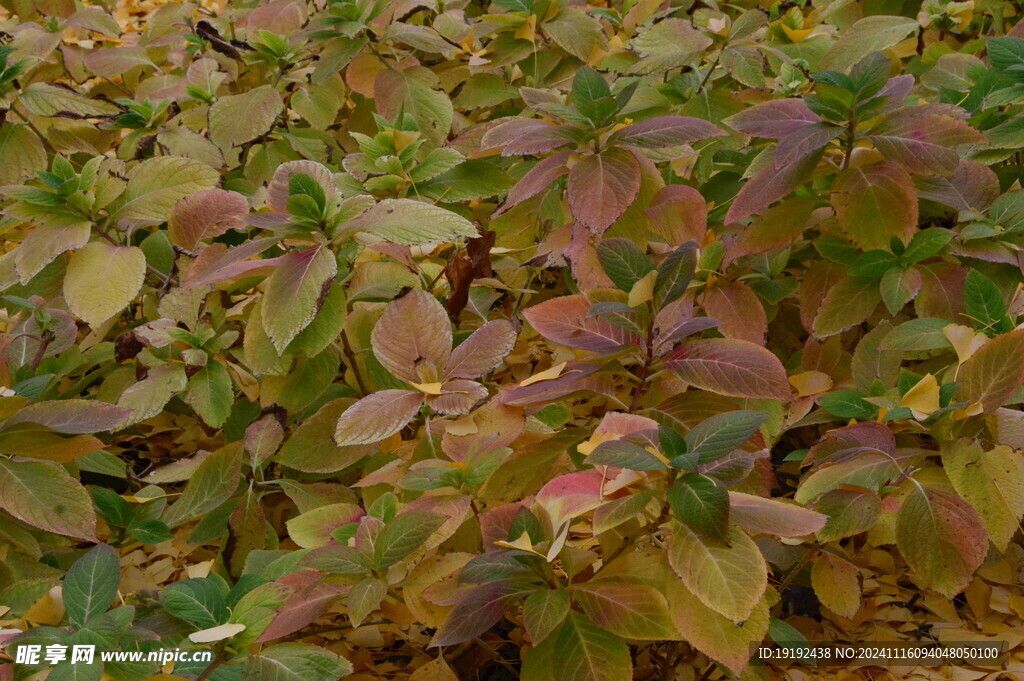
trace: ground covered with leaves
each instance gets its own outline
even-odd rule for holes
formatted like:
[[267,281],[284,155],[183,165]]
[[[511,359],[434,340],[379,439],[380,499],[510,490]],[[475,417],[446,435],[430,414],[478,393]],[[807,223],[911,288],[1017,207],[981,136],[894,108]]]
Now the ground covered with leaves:
[[[1003,679],[1024,677],[1024,411],[1024,25],[1012,0],[591,1],[569,0],[210,0],[196,4],[156,1],[0,0],[0,676],[1,681],[311,681],[362,680],[686,681],[720,679]],[[811,641],[1004,642],[1011,654],[1003,666],[851,667],[751,661],[752,647]],[[211,650],[214,661],[52,661],[45,652],[80,644],[106,651]]]

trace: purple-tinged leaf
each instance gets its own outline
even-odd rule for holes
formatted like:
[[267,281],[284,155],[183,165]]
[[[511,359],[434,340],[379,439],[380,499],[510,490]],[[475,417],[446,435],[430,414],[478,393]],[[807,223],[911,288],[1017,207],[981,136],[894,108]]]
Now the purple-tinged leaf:
[[571,128],[554,124],[538,119],[521,119],[515,118],[499,124],[486,132],[481,140],[481,147],[487,149],[501,147],[503,156],[538,154],[558,148],[574,141],[575,137]]
[[398,432],[410,422],[423,404],[424,395],[418,392],[391,389],[374,393],[360,400],[342,414],[336,426],[334,440],[340,446],[367,444],[378,442]]
[[709,138],[726,136],[725,132],[710,122],[697,118],[678,116],[664,116],[641,121],[615,131],[609,138],[609,143],[634,146],[642,148],[660,148],[688,144]]
[[773,162],[776,167],[780,167],[792,164],[810,155],[823,149],[830,142],[838,137],[843,133],[844,129],[838,126],[822,123],[816,123],[801,128],[781,139],[776,147],[773,158]]
[[114,430],[126,422],[131,415],[132,410],[96,400],[70,399],[62,400],[46,401],[28,405],[16,412],[0,425],[5,428],[22,423],[31,423],[41,425],[58,432],[70,434],[80,434]]
[[959,211],[982,211],[989,207],[1000,194],[1000,187],[998,177],[988,166],[978,162],[961,160],[953,174],[947,177],[941,176],[920,176],[913,178],[918,197],[939,203]]
[[509,210],[513,207],[549,188],[554,181],[568,172],[566,164],[572,154],[570,150],[565,150],[543,159],[527,172],[508,193],[505,201],[495,213],[495,217]]
[[260,270],[272,268],[279,263],[280,258],[250,260],[277,243],[278,238],[266,238],[246,242],[239,246],[230,249],[223,244],[213,244],[202,251],[185,274],[181,284],[182,290],[215,284],[245,275],[255,275]]
[[730,517],[731,521],[749,532],[771,534],[786,537],[797,537],[812,534],[823,528],[829,516],[805,508],[794,503],[730,491],[729,495]]
[[444,309],[434,296],[415,288],[405,296],[391,302],[374,328],[371,339],[374,354],[380,363],[397,378],[408,383],[420,384],[440,381],[444,367],[450,356],[453,337],[449,320]]
[[580,390],[588,389],[584,380],[602,369],[599,365],[580,362],[571,362],[565,367],[557,378],[533,383],[529,385],[516,387],[506,391],[501,396],[502,402],[507,405],[514,406],[525,406],[533,404],[553,402]]
[[293,590],[287,601],[277,609],[271,623],[258,638],[256,642],[265,642],[284,637],[297,631],[310,624],[320,617],[343,590],[342,585],[325,582],[321,573],[311,570],[303,570],[283,576],[278,582],[287,586]]
[[985,141],[985,136],[964,121],[945,115],[926,113],[918,114],[908,113],[888,119],[882,126],[867,137],[886,158],[899,162],[913,174],[927,174],[950,175],[957,169],[960,159],[956,147],[966,144],[979,144]]
[[677,247],[691,240],[702,242],[707,230],[707,203],[699,191],[686,185],[669,185],[660,189],[651,201],[650,206],[643,211],[650,221],[652,230],[663,238],[669,246]]
[[739,132],[753,136],[771,139],[781,139],[799,130],[814,124],[819,124],[821,119],[800,99],[795,98],[763,102],[725,119],[725,123]]
[[444,373],[446,378],[456,378],[475,379],[498,367],[514,346],[517,334],[514,326],[508,320],[496,320],[484,324],[453,350],[445,367]]
[[673,344],[683,339],[709,329],[718,327],[722,325],[721,321],[708,317],[698,317],[689,319],[681,320],[675,325],[661,331],[655,341],[655,347],[659,355],[670,349]]
[[728,396],[755,399],[768,399],[789,400],[792,394],[785,369],[779,359],[767,349],[746,341],[731,339],[702,339],[689,341],[678,347],[666,360],[666,366],[681,379],[695,387]]
[[33,461],[16,461],[0,458],[0,508],[22,521],[45,531],[89,541],[96,541],[96,517],[91,498],[83,486],[59,465]]
[[727,224],[736,222],[762,211],[797,188],[808,179],[820,160],[821,154],[813,154],[795,163],[777,168],[770,162],[745,184],[735,197],[725,218]]
[[316,246],[292,252],[280,257],[278,266],[267,281],[261,309],[261,318],[264,329],[277,351],[281,353],[294,338],[313,321],[322,304],[327,289],[337,273],[337,261],[333,252],[325,246]]
[[458,603],[430,642],[429,647],[451,646],[471,640],[482,634],[496,624],[517,599],[523,597],[537,587],[524,587],[508,581],[495,581],[468,588],[459,597]]
[[554,298],[543,302],[524,311],[524,316],[537,332],[549,340],[569,347],[606,354],[616,351],[624,345],[640,343],[639,336],[598,318],[588,316],[591,304],[585,296],[578,294]]
[[641,168],[633,154],[623,149],[609,148],[598,154],[586,156],[576,162],[569,171],[568,196],[570,207],[575,218],[586,225],[595,233],[601,234],[619,218],[633,202],[639,193],[641,181]]
[[615,580],[598,579],[571,586],[575,598],[592,623],[616,635],[627,639],[646,640],[677,640],[679,636],[672,623],[667,602],[661,592],[649,585]]
[[427,397],[427,404],[438,413],[449,415],[459,415],[468,413],[479,402],[487,397],[487,390],[480,384],[474,381],[463,379],[444,382],[440,395]]

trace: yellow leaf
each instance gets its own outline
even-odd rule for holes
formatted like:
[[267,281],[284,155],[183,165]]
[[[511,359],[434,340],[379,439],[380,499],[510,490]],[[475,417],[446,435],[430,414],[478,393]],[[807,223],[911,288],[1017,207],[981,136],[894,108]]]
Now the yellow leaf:
[[546,370],[531,376],[518,384],[522,387],[525,387],[541,381],[552,380],[559,377],[567,364],[566,362],[562,362]]
[[397,152],[401,152],[419,139],[421,135],[419,132],[409,131],[393,130],[392,132],[395,148]]
[[522,550],[542,556],[544,555],[534,549],[528,533],[524,532],[514,541],[499,540],[494,542],[495,545],[507,548]]
[[803,397],[822,393],[827,391],[832,388],[833,384],[832,378],[823,372],[815,371],[808,371],[790,377],[789,381],[797,391],[798,396]]
[[412,383],[411,385],[423,393],[430,395],[440,395],[442,390],[442,382],[434,382],[432,383],[426,383],[420,384]]
[[923,420],[940,408],[940,392],[938,383],[935,377],[930,373],[925,376],[905,394],[898,406],[909,408],[916,419]]
[[657,270],[653,270],[636,282],[630,290],[627,303],[631,307],[637,307],[646,303],[652,299],[657,274]]
[[813,562],[811,574],[811,582],[815,592],[822,604],[834,612],[844,617],[851,618],[855,615],[861,604],[861,590],[857,567],[848,561],[832,553],[824,552]]
[[815,28],[801,29],[793,29],[783,24],[782,29],[790,40],[794,43],[799,43],[809,37],[813,32]]
[[515,38],[532,42],[536,41],[536,15],[531,14],[517,30],[514,35]]
[[600,444],[616,437],[615,435],[601,434],[596,433],[588,440],[576,446],[579,453],[585,456],[589,456],[596,448]]
[[943,335],[948,339],[953,346],[958,356],[958,364],[962,364],[987,342],[988,338],[985,334],[976,332],[971,328],[966,326],[954,324],[949,324],[942,329]]

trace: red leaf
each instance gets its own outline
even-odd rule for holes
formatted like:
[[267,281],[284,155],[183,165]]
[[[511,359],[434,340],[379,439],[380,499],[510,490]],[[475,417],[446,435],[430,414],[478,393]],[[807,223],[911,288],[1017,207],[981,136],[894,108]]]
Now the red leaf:
[[674,248],[690,240],[702,241],[707,231],[707,203],[701,194],[695,189],[686,185],[669,185],[660,189],[644,212],[650,221],[652,229],[666,240],[667,244]]
[[245,223],[240,219],[249,212],[248,200],[242,195],[236,192],[217,189],[210,189],[193,193],[177,202],[172,209],[168,222],[168,235],[172,243],[193,251],[201,241],[214,238],[232,229],[243,229]]
[[739,339],[760,345],[764,344],[767,331],[767,320],[765,311],[757,295],[744,283],[735,282],[724,286],[715,287],[708,290],[703,300],[703,306],[708,316],[722,322],[720,330],[725,337]]
[[278,608],[271,623],[256,641],[265,642],[289,635],[312,623],[325,612],[331,603],[344,588],[340,585],[320,581],[323,574],[312,570],[303,570],[283,577],[277,582],[293,589],[292,594],[285,603]]

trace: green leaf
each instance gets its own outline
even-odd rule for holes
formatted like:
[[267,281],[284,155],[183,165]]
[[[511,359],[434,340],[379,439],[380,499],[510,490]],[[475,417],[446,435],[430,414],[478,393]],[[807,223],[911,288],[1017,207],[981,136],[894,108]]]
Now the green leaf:
[[871,53],[887,49],[908,37],[919,28],[917,20],[905,17],[879,15],[864,18],[859,20],[841,34],[839,39],[817,64],[819,68],[825,70],[846,70]]
[[240,94],[220,97],[209,110],[209,138],[219,147],[226,149],[251,141],[269,131],[284,109],[281,97],[272,85],[264,85]]
[[664,470],[668,467],[653,454],[641,446],[634,443],[622,440],[611,440],[600,443],[587,458],[587,463],[595,465],[603,465],[612,466],[634,470]]
[[406,245],[418,245],[447,242],[460,238],[473,238],[479,235],[473,224],[458,214],[437,206],[409,199],[385,199],[366,212],[348,225],[351,229],[370,233],[387,240]]
[[764,413],[751,411],[737,410],[713,416],[699,423],[683,437],[687,444],[689,453],[698,455],[700,463],[709,463],[738,448],[750,439],[758,430],[767,417]]
[[532,641],[536,644],[540,643],[562,623],[570,611],[570,598],[568,592],[560,589],[540,589],[527,597],[523,604],[524,625]]
[[729,499],[725,486],[719,480],[697,473],[689,473],[680,477],[668,490],[667,499],[673,513],[678,520],[697,532],[718,541],[726,541],[729,516]]
[[227,370],[220,362],[210,359],[205,366],[189,378],[184,398],[206,424],[214,428],[222,426],[229,416],[234,399],[232,382]]
[[1008,305],[998,287],[987,277],[976,270],[972,270],[968,273],[964,286],[964,299],[965,313],[978,329],[991,329],[1001,322],[1008,312]]
[[631,240],[620,238],[604,240],[598,243],[597,250],[598,258],[603,270],[617,287],[626,292],[630,292],[636,282],[655,269],[641,249]]
[[523,663],[522,678],[532,681],[624,681],[632,677],[632,664],[629,648],[622,639],[592,624],[581,614],[571,612],[558,629],[529,651]]
[[864,400],[862,395],[857,390],[848,389],[838,390],[821,396],[818,400],[819,405],[831,414],[841,419],[872,419],[878,412],[878,407]]
[[573,81],[571,95],[573,105],[578,109],[582,110],[585,106],[602,98],[611,97],[611,90],[604,78],[596,69],[588,66],[577,70]]
[[334,681],[352,673],[352,665],[345,659],[322,647],[296,643],[282,643],[265,648],[247,659],[242,674],[242,678],[263,681]]
[[332,251],[323,245],[287,253],[267,281],[261,311],[261,318],[264,329],[277,351],[281,353],[296,336],[312,323],[325,298],[326,289],[337,275],[337,261]]
[[988,55],[993,67],[1000,73],[1010,80],[1020,83],[1024,83],[1024,39],[1004,37],[987,40],[986,45]]
[[374,565],[376,569],[383,570],[406,557],[424,544],[427,540],[446,520],[444,516],[423,512],[409,512],[396,517],[384,527],[374,544]]
[[157,224],[166,220],[177,202],[193,193],[214,188],[220,177],[217,171],[203,163],[183,157],[164,156],[145,160],[127,173],[128,183],[113,212],[113,218],[117,220],[130,220],[151,224]]
[[887,350],[910,351],[925,351],[952,347],[942,330],[951,323],[943,319],[923,317],[905,322],[896,327],[885,336],[881,342],[882,349]]
[[218,580],[213,578],[188,579],[168,585],[160,593],[161,604],[171,614],[201,629],[211,628],[223,623],[227,616],[227,603],[225,597],[225,590],[218,585]]
[[902,256],[907,263],[914,264],[941,253],[953,238],[953,231],[942,228],[929,228],[916,233],[907,246]]
[[683,295],[693,278],[696,266],[697,248],[696,242],[690,241],[680,246],[667,256],[659,267],[654,289],[654,300],[656,309],[661,309],[673,302]]
[[120,113],[120,109],[111,102],[86,97],[69,88],[60,87],[56,85],[42,82],[37,82],[29,85],[19,94],[18,100],[29,112],[38,116],[54,116],[60,113],[65,112],[88,117],[108,116]]
[[532,12],[534,4],[534,0],[493,0],[493,3],[501,8],[513,11],[517,11]]
[[119,554],[107,544],[99,544],[76,561],[69,570],[64,580],[62,594],[68,621],[77,628],[83,627],[92,617],[107,612],[117,595],[121,575]]
[[515,180],[499,167],[484,160],[469,160],[417,186],[417,190],[420,195],[439,201],[458,202],[503,195],[515,184]]
[[190,478],[180,498],[164,512],[162,519],[169,527],[175,527],[210,512],[219,506],[234,493],[241,478],[241,466],[243,455],[243,446],[241,442],[234,442],[218,450],[207,457]]
[[353,627],[357,628],[369,614],[378,609],[387,592],[387,583],[379,577],[368,576],[353,585],[349,591],[346,603],[349,617]]
[[281,607],[293,593],[293,588],[278,582],[265,583],[246,593],[238,601],[232,608],[228,623],[244,625],[245,629],[232,637],[232,644],[241,648],[245,648],[255,642],[271,623]]

